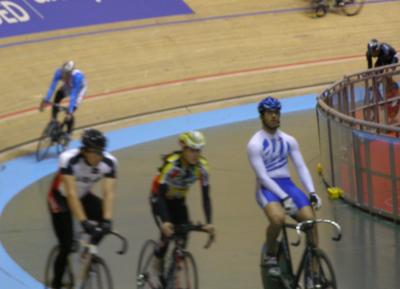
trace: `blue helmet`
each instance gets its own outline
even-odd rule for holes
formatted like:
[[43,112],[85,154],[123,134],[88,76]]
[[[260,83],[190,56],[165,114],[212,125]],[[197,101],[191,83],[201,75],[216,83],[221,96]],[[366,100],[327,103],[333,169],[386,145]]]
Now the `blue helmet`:
[[259,103],[258,107],[258,111],[261,115],[262,114],[267,110],[276,110],[280,111],[281,109],[281,104],[279,100],[270,96],[268,96]]

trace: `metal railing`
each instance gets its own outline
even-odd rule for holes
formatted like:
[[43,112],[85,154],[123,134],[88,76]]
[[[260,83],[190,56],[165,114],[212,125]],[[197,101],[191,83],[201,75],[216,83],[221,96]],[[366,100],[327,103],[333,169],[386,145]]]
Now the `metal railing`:
[[321,163],[324,169],[323,176],[331,186],[339,187],[345,192],[344,198],[355,205],[374,213],[399,221],[398,199],[400,195],[400,126],[400,91],[399,87],[400,75],[400,64],[361,72],[345,77],[328,88],[317,98],[317,113],[321,158]]

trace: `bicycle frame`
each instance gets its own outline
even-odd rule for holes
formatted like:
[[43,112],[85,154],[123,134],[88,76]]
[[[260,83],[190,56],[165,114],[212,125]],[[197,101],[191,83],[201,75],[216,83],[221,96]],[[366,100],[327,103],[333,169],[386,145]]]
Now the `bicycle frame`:
[[[80,245],[84,248],[82,253],[83,261],[82,270],[81,268],[79,281],[76,288],[84,288],[85,283],[87,280],[92,269],[93,271],[92,265],[97,262],[102,258],[99,256],[98,245],[86,241],[80,240]],[[116,232],[112,231],[107,235],[112,235],[117,237],[121,242],[121,249],[116,252],[117,254],[121,255],[125,254],[128,248],[128,243],[125,237]]]
[[[337,223],[330,220],[320,219],[310,220],[301,222],[297,224],[284,224],[281,234],[278,256],[278,262],[282,272],[281,277],[274,279],[280,280],[280,282],[272,281],[271,277],[266,276],[263,270],[263,281],[265,286],[271,282],[273,282],[275,287],[278,288],[293,289],[298,288],[302,274],[305,272],[304,277],[307,273],[306,269],[308,262],[321,250],[314,246],[312,236],[312,228],[319,223],[324,223],[332,225],[336,229],[337,235],[332,238],[335,241],[339,241],[341,237],[341,228]],[[301,237],[304,232],[306,236],[306,244],[297,268],[295,273],[289,245],[290,244],[294,246],[299,246],[301,242]],[[296,231],[298,239],[294,242],[289,243],[289,239],[287,229],[292,229]]]
[[[299,284],[300,280],[302,274],[305,269],[306,261],[308,257],[313,249],[312,238],[312,231],[307,229],[306,233],[306,245],[302,254],[301,260],[299,264],[295,275],[294,271],[293,262],[291,256],[288,237],[287,228],[296,229],[297,225],[291,224],[285,224],[282,230],[281,247],[283,251],[283,256],[285,260],[286,265],[288,268],[288,275],[292,277],[291,280],[282,280],[286,288],[290,289],[292,288],[296,288],[297,284]],[[292,245],[298,246],[300,244],[292,243]]]

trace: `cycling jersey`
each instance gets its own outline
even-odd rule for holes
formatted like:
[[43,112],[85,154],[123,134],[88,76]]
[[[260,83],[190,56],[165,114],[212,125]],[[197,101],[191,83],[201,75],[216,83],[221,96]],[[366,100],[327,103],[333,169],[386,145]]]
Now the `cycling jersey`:
[[116,178],[116,174],[117,162],[116,158],[107,152],[102,153],[104,156],[102,161],[95,167],[89,165],[84,158],[80,150],[81,149],[71,149],[62,153],[59,158],[59,171],[54,178],[49,195],[49,203],[53,210],[56,211],[59,204],[58,204],[55,193],[59,193],[66,198],[66,193],[64,187],[61,182],[61,175],[71,175],[75,176],[76,182],[76,192],[78,197],[82,198],[91,191],[94,184],[104,177],[109,178]]
[[[396,50],[393,47],[386,43],[380,43],[378,47],[378,53],[377,60],[375,64],[375,68],[376,67],[398,63],[399,61]],[[369,50],[367,50],[366,56],[368,64],[368,69],[372,68],[372,52]]]
[[185,167],[182,165],[181,152],[175,152],[164,157],[164,163],[160,169],[159,167],[159,174],[154,178],[152,191],[154,194],[158,194],[158,188],[160,184],[165,184],[168,186],[168,190],[166,194],[167,199],[181,198],[185,198],[190,186],[197,180],[199,180],[202,187],[208,186],[209,173],[208,162],[204,157],[200,157],[198,164]]
[[61,81],[62,85],[61,89],[64,91],[65,95],[70,95],[70,101],[68,109],[69,113],[72,113],[77,106],[78,106],[82,99],[86,91],[87,86],[84,75],[81,71],[76,69],[72,71],[70,78],[66,82],[62,77],[62,73],[61,69],[57,69],[55,73],[47,94],[45,98],[45,101],[49,102],[56,88],[58,82]]
[[292,160],[301,181],[306,190],[310,193],[315,191],[310,173],[304,161],[300,151],[299,146],[295,138],[279,130],[274,134],[270,134],[262,129],[255,133],[249,142],[247,148],[248,158],[251,165],[256,174],[257,182],[256,192],[260,194],[264,191],[269,191],[278,196],[280,200],[291,194],[285,190],[285,188],[278,179],[290,178],[290,174],[288,166],[288,156]]
[[151,190],[151,203],[153,212],[156,216],[156,223],[159,216],[162,222],[186,223],[188,219],[187,209],[185,203],[186,196],[190,186],[197,180],[200,180],[203,203],[203,207],[207,223],[212,223],[212,213],[208,179],[209,179],[208,164],[207,160],[201,156],[197,164],[184,166],[182,162],[182,152],[178,151],[168,155],[164,159],[164,163],[159,170],[159,174],[154,177]]

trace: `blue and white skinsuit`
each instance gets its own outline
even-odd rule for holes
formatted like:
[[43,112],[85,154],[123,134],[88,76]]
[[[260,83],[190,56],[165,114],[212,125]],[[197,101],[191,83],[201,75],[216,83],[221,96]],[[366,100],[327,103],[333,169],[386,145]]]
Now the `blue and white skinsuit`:
[[249,142],[247,147],[248,159],[256,175],[257,182],[256,191],[256,199],[260,207],[263,208],[271,202],[280,202],[288,196],[292,198],[298,209],[309,206],[310,202],[308,196],[297,187],[291,180],[288,165],[288,157],[291,158],[301,181],[305,189],[310,193],[315,192],[314,185],[309,171],[300,152],[298,143],[295,138],[283,132],[278,129],[274,134],[268,134],[265,130],[261,129],[253,135]]

